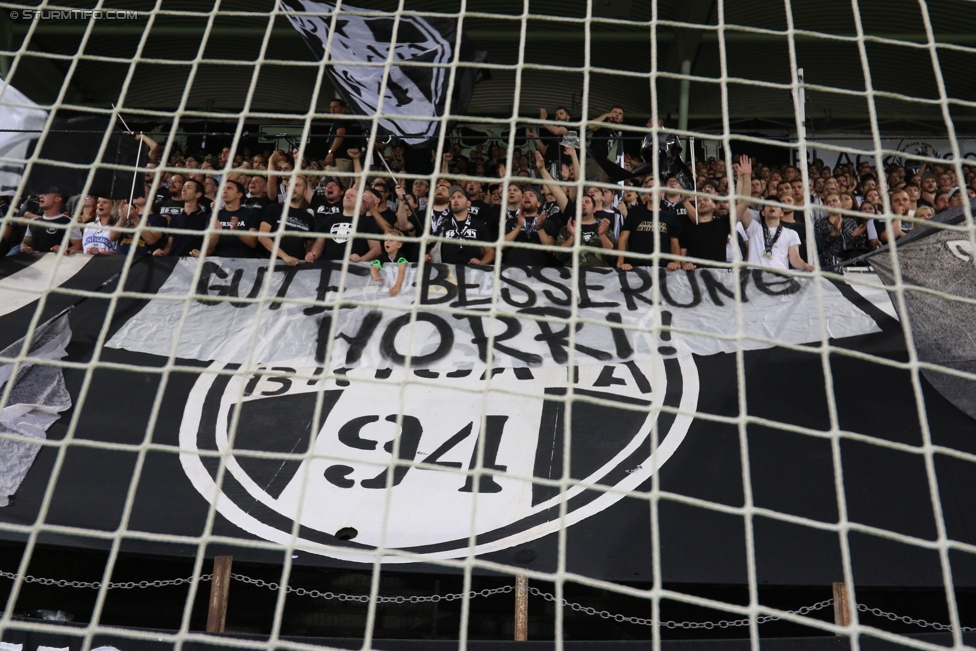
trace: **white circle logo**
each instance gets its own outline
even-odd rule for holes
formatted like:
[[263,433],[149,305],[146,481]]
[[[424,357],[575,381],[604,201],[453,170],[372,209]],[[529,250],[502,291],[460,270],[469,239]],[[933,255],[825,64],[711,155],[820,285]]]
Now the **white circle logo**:
[[[297,548],[346,561],[373,562],[377,546],[405,552],[386,556],[383,562],[408,562],[489,553],[538,539],[608,508],[643,483],[670,458],[686,434],[698,401],[698,372],[691,355],[650,361],[591,366],[494,369],[489,379],[484,371],[460,370],[441,375],[444,386],[408,382],[425,371],[354,369],[344,379],[319,382],[278,377],[202,374],[190,394],[180,432],[181,462],[194,487],[229,521],[256,537],[289,545],[295,520],[299,521]],[[567,418],[570,434],[569,486],[561,492]],[[226,460],[222,486],[216,484],[220,454]],[[212,364],[211,371],[236,370],[236,365]],[[320,426],[314,427],[316,402],[320,400]],[[655,456],[651,454],[652,429],[659,443]],[[559,505],[566,501],[566,519],[560,522]],[[240,403],[235,436],[229,431]],[[311,376],[316,369],[297,369]]]

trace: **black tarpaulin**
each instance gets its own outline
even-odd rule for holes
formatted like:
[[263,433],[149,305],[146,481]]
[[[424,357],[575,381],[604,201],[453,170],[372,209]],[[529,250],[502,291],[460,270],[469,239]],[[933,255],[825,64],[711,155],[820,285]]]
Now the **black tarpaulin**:
[[[843,499],[850,522],[874,529],[849,533],[854,578],[859,586],[940,586],[942,573],[937,550],[885,537],[884,531],[933,543],[937,537],[929,479],[921,450],[923,421],[931,432],[934,445],[976,454],[976,423],[922,379],[922,412],[917,408],[910,370],[840,353],[845,349],[899,364],[907,361],[904,336],[897,321],[850,293],[877,322],[876,332],[833,340],[826,370],[819,348],[773,348],[742,352],[748,417],[749,473],[755,506],[765,511],[753,518],[758,582],[765,585],[827,585],[843,576],[839,533],[828,528],[838,522],[838,502]],[[209,361],[176,358],[179,369],[161,380],[167,357],[103,347],[98,358],[109,366],[94,368],[84,404],[72,407],[47,433],[52,440],[64,438],[70,418],[77,418],[74,441],[136,446],[151,441],[138,481],[132,485],[138,454],[135,448],[104,449],[80,444],[68,446],[58,477],[51,477],[58,450],[44,447],[11,506],[0,510],[0,536],[16,541],[24,538],[2,524],[34,525],[46,491],[54,490],[45,523],[110,532],[119,526],[129,490],[135,500],[122,547],[126,551],[188,556],[198,552],[194,538],[203,534],[209,505],[191,483],[179,459],[180,433],[189,396]],[[700,397],[685,439],[660,471],[661,579],[668,583],[746,584],[746,518],[740,513],[709,509],[707,503],[740,509],[744,504],[739,428],[735,423],[720,420],[739,416],[738,370],[736,354],[695,355],[700,381]],[[651,514],[647,482],[622,500],[567,527],[565,554],[567,572],[614,581],[652,581]],[[976,464],[939,452],[934,454],[940,503],[949,540],[976,545]],[[73,335],[67,361],[89,363],[109,306],[108,295],[85,299],[69,314]],[[481,556],[510,567],[555,572],[560,551],[558,534],[548,534]],[[94,259],[69,281],[73,287],[110,292],[123,260],[103,257]],[[153,258],[130,268],[127,290],[156,293],[179,261]],[[589,456],[610,454],[616,438],[599,434],[614,423],[598,410],[573,415],[591,435]],[[282,562],[282,551],[244,547],[228,542],[208,546],[206,554],[229,553],[242,561]],[[838,428],[870,438],[840,441],[843,495],[837,495],[831,443],[831,402],[835,403]],[[956,586],[976,586],[976,564],[964,551],[951,551],[952,571]],[[122,297],[113,312],[106,340],[146,307],[146,301]],[[105,549],[107,539],[42,531],[39,543]],[[37,304],[0,317],[0,340],[20,337]],[[230,540],[262,541],[217,512],[212,533]],[[294,564],[362,569],[360,564],[296,550]],[[76,400],[89,370],[69,367],[63,372],[70,395]],[[406,572],[454,572],[441,564],[409,563],[395,567]],[[72,298],[52,292],[40,318],[49,318]],[[811,430],[819,436],[773,427],[772,422]],[[249,411],[244,415],[256,425],[266,414]],[[262,439],[247,434],[241,445],[254,447]],[[146,430],[158,400],[158,418],[152,430]],[[161,541],[162,535],[187,536],[186,540]],[[896,448],[872,444],[872,440],[908,446]],[[260,480],[266,470],[245,468]],[[828,396],[826,371],[830,372],[833,393]],[[149,336],[166,337],[169,332],[161,328]],[[278,491],[272,475],[267,490]],[[690,505],[684,497],[707,502]],[[266,436],[277,441],[270,425]]]
[[[83,190],[89,174],[94,173],[88,195],[113,199],[126,199],[143,196],[144,186],[136,169],[148,163],[148,148],[129,134],[111,127],[109,118],[101,116],[83,116],[72,118],[55,118],[51,121],[48,133],[42,144],[38,158],[54,162],[35,162],[27,176],[24,188],[26,195],[55,191],[63,192],[66,196],[78,194]],[[101,159],[97,155],[107,132],[110,132]],[[31,144],[28,156],[32,155],[39,139]],[[76,164],[72,167],[57,164],[59,162]],[[128,169],[109,168],[105,165],[121,166]]]
[[[973,248],[972,233],[922,224],[916,227],[893,247],[897,252],[897,269],[890,248],[886,247],[871,257],[871,262],[888,287],[902,286],[912,339],[920,361],[933,365],[922,367],[922,373],[948,400],[972,417],[976,418],[976,301],[976,253]],[[948,226],[965,225],[965,214],[962,205],[940,213],[933,221]],[[940,368],[970,374],[969,378],[942,372]]]

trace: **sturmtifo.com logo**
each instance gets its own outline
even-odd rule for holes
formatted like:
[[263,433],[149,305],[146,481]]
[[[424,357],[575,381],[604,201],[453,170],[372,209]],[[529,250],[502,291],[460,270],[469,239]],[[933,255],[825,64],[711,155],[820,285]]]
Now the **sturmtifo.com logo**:
[[[406,382],[416,377],[399,370],[354,369],[343,380],[319,382],[278,377],[202,374],[190,394],[181,428],[180,441],[182,465],[196,489],[229,521],[254,536],[283,544],[290,544],[295,520],[299,521],[299,549],[347,561],[373,562],[376,545],[420,556],[388,555],[383,562],[409,562],[426,558],[453,558],[469,554],[469,534],[475,532],[474,554],[504,550],[559,530],[559,503],[566,500],[568,526],[610,507],[649,479],[654,471],[667,461],[685,437],[698,401],[698,372],[691,355],[609,365],[498,369],[487,380],[483,371],[424,372],[426,383]],[[569,477],[581,483],[561,492],[557,482],[564,477],[564,430],[568,418],[571,434]],[[201,452],[223,452],[226,464],[221,487],[217,487],[218,458]],[[228,431],[242,394],[232,449]],[[657,425],[658,454],[651,456],[652,430]],[[291,458],[256,456],[243,451],[296,455]],[[318,399],[321,426],[311,431]],[[481,470],[476,472],[479,440],[483,440]],[[210,370],[234,370],[235,366],[215,363]],[[570,410],[566,398],[570,386],[575,399]],[[387,471],[395,452],[400,463]],[[311,445],[313,458],[301,459]]]
[[96,10],[74,9],[26,9],[19,11],[9,11],[10,20],[22,20],[26,21],[37,20],[136,20],[140,18],[139,12],[135,10]]

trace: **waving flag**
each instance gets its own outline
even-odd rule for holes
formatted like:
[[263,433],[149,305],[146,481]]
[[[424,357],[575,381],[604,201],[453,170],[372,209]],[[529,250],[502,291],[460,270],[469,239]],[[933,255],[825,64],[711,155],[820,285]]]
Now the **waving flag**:
[[30,143],[38,137],[40,131],[44,126],[48,113],[12,86],[0,79],[0,123],[4,130],[0,135],[0,195],[13,194],[20,185]]
[[[912,327],[912,336],[920,360],[952,370],[976,374],[976,322],[973,318],[973,303],[976,299],[976,256],[967,233],[925,224],[917,227],[897,243],[899,269],[896,274],[887,245],[871,255],[871,263],[887,285],[896,286],[899,279],[906,285],[923,288],[928,291],[904,291],[905,302]],[[940,372],[931,368],[923,368],[922,373],[940,393],[962,411],[976,419],[976,380]],[[953,225],[964,225],[965,217],[963,206],[956,206],[941,213],[929,222]]]
[[[34,163],[24,185],[24,195],[43,193],[55,189],[69,195],[81,193],[90,173],[95,170],[88,194],[115,199],[143,196],[143,183],[135,181],[137,167],[148,163],[148,148],[137,141],[132,135],[111,127],[108,116],[86,115],[69,118],[55,116],[50,121],[49,131],[43,142],[38,161]],[[0,194],[12,194],[21,186],[27,161],[34,153],[49,116],[48,111],[39,107],[15,88],[0,79],[0,124],[5,131],[0,132]],[[96,160],[105,132],[113,129],[100,161]],[[106,168],[105,164],[132,169]],[[72,163],[73,168],[59,163]]]
[[[316,55],[328,64],[327,71],[331,81],[343,98],[353,114],[371,116],[381,112],[380,132],[392,135],[411,145],[421,145],[437,135],[438,118],[445,114],[450,68],[455,61],[484,61],[484,53],[473,51],[462,36],[460,51],[456,51],[457,23],[452,20],[402,15],[396,28],[396,42],[392,42],[397,19],[392,13],[366,11],[345,5],[337,12],[335,3],[306,0],[281,0],[282,9]],[[463,114],[469,102],[475,85],[483,73],[475,68],[458,67],[450,107],[451,115]],[[384,88],[384,63],[389,59],[392,48],[392,62]],[[335,30],[329,43],[334,17]]]

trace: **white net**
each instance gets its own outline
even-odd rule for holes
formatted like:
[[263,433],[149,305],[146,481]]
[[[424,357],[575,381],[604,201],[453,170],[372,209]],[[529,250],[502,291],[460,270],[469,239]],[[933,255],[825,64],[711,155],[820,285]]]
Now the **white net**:
[[[70,6],[0,2],[5,19],[0,50],[0,243],[0,590],[7,590],[0,643],[72,648],[218,645],[245,648],[407,648],[407,638],[461,649],[525,636],[564,648],[584,640],[665,647],[680,639],[724,639],[761,645],[890,643],[920,649],[965,646],[976,623],[973,437],[976,432],[976,232],[973,215],[972,3],[544,2],[131,2]],[[229,610],[205,610],[216,555],[235,558]]]

